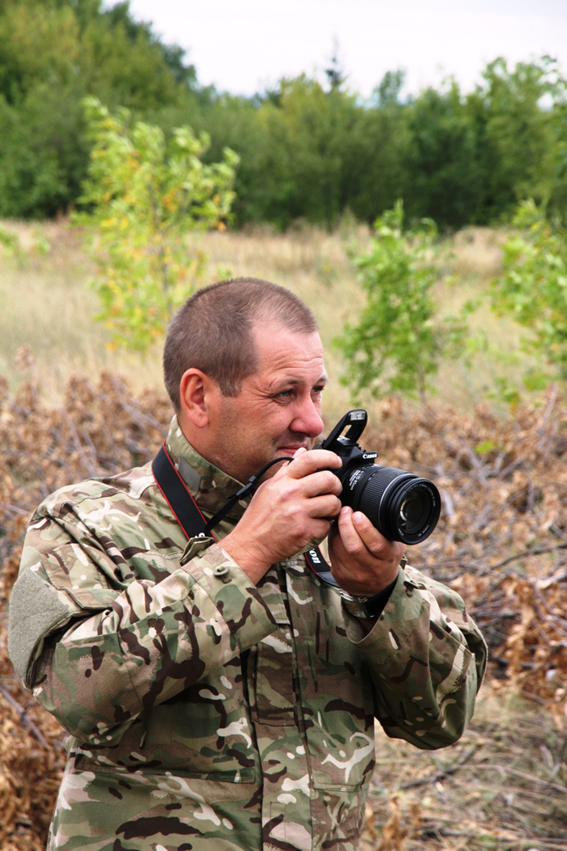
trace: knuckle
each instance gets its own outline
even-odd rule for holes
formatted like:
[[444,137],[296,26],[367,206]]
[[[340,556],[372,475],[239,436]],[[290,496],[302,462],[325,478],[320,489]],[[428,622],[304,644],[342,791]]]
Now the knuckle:
[[332,501],[333,507],[333,513],[337,516],[338,516],[341,510],[342,506],[342,504],[338,496],[334,496]]
[[360,539],[353,538],[348,541],[345,546],[350,555],[356,558],[360,558],[363,554],[367,552],[367,548]]
[[336,475],[330,471],[326,470],[328,471],[324,471],[320,474],[322,478],[322,483],[324,487],[329,493],[333,493],[337,495],[342,491],[342,485],[340,481]]

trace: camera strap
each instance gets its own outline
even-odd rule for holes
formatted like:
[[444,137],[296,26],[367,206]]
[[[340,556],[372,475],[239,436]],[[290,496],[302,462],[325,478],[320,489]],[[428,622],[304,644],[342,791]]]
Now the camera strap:
[[176,468],[168,452],[164,443],[152,462],[152,471],[157,484],[169,507],[188,539],[195,537],[204,537],[210,533],[207,529],[207,522],[188,489],[183,479]]
[[330,566],[317,546],[304,554],[307,564],[310,568],[317,576],[319,580],[326,584],[340,589],[340,586],[332,575]]
[[261,470],[250,478],[247,484],[238,489],[226,502],[216,514],[207,521],[203,515],[187,487],[185,482],[171,459],[164,442],[161,448],[152,462],[152,470],[156,483],[187,538],[212,536],[216,542],[212,530],[228,513],[235,504],[249,495],[257,483],[268,469],[275,464],[283,462],[290,463],[291,458],[276,458],[264,465]]

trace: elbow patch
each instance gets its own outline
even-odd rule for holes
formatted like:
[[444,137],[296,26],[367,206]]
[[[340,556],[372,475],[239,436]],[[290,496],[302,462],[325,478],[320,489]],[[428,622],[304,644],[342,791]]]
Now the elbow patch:
[[8,650],[13,665],[17,673],[26,684],[26,676],[36,648],[50,632],[70,619],[72,613],[58,598],[53,588],[45,584],[39,576],[31,569],[26,569],[18,578],[12,590],[9,607]]

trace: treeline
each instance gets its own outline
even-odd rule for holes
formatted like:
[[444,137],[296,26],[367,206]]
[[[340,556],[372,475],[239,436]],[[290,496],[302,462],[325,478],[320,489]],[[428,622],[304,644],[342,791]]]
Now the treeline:
[[501,57],[486,65],[473,92],[463,93],[453,79],[402,100],[403,70],[388,72],[367,102],[349,90],[343,70],[332,61],[324,85],[306,76],[284,81],[252,98],[231,95],[200,86],[195,68],[187,63],[182,48],[162,43],[149,25],[134,21],[126,1],[105,9],[101,0],[2,0],[0,16],[0,217],[50,218],[78,204],[89,155],[82,104],[86,95],[94,95],[110,108],[128,107],[133,118],[155,123],[167,132],[184,125],[210,133],[209,161],[218,162],[226,145],[240,156],[233,213],[236,226],[265,221],[283,229],[299,219],[333,228],[346,212],[369,223],[402,198],[408,218],[432,217],[442,229],[492,223],[510,214],[520,200],[530,197],[564,221],[567,214],[567,83],[554,59],[546,57],[509,67]]

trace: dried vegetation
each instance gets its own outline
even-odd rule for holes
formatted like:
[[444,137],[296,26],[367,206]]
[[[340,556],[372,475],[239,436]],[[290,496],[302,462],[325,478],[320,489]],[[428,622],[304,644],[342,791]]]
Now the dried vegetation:
[[[491,646],[491,667],[473,724],[461,742],[445,752],[423,753],[401,743],[381,738],[364,842],[365,851],[416,851],[423,848],[475,851],[482,849],[567,849],[567,432],[567,411],[557,390],[551,389],[540,402],[501,420],[482,407],[468,417],[447,410],[411,409],[392,399],[382,401],[373,420],[380,425],[364,435],[364,443],[387,462],[433,478],[443,491],[444,513],[435,535],[411,552],[411,562],[462,591]],[[82,378],[70,379],[62,405],[50,409],[40,398],[37,385],[31,378],[13,396],[4,383],[0,391],[0,659],[0,847],[6,851],[35,851],[42,848],[64,758],[59,726],[24,692],[12,671],[6,652],[7,603],[18,565],[22,536],[30,511],[50,491],[70,481],[147,462],[159,446],[171,415],[165,395],[153,390],[135,396],[124,382],[107,372],[94,384]],[[26,366],[26,351],[20,353],[20,366]]]
[[[380,460],[433,478],[442,490],[444,511],[435,535],[411,552],[412,563],[458,589],[481,625],[491,648],[491,666],[472,724],[460,743],[443,752],[422,752],[381,735],[362,851],[543,851],[567,848],[567,407],[556,388],[508,417],[471,401],[488,395],[492,379],[492,361],[471,371],[456,363],[443,365],[437,409],[415,409],[389,398],[372,408],[363,446],[378,451]],[[60,224],[42,232],[50,247],[45,255],[36,251],[38,235],[14,224],[26,253],[19,264],[3,262],[0,289],[6,305],[0,320],[0,372],[10,377],[0,385],[0,851],[39,851],[43,846],[64,760],[60,726],[19,686],[6,653],[6,621],[10,590],[16,576],[24,528],[34,506],[56,487],[99,473],[115,472],[149,460],[160,444],[171,413],[162,391],[140,389],[146,384],[160,384],[159,358],[153,354],[143,363],[104,350],[104,334],[91,323],[96,306],[84,283],[89,271],[75,236]],[[250,271],[287,285],[322,313],[322,335],[328,351],[348,312],[361,299],[338,238],[312,231],[289,235],[263,233],[207,235],[205,247],[214,263],[231,266],[235,276]],[[443,303],[452,308],[498,272],[499,252],[495,234],[476,230],[458,236],[453,265],[463,277],[458,290],[440,293]],[[516,352],[518,335],[482,316],[482,327]],[[347,409],[347,392],[331,390],[329,427]],[[72,376],[87,373],[101,377],[95,382]],[[327,364],[335,378],[340,368],[332,359]],[[444,406],[447,399],[460,408],[458,414]],[[117,370],[128,375],[128,384],[116,377]],[[35,366],[27,343],[34,343]],[[13,354],[19,348],[15,373]]]

